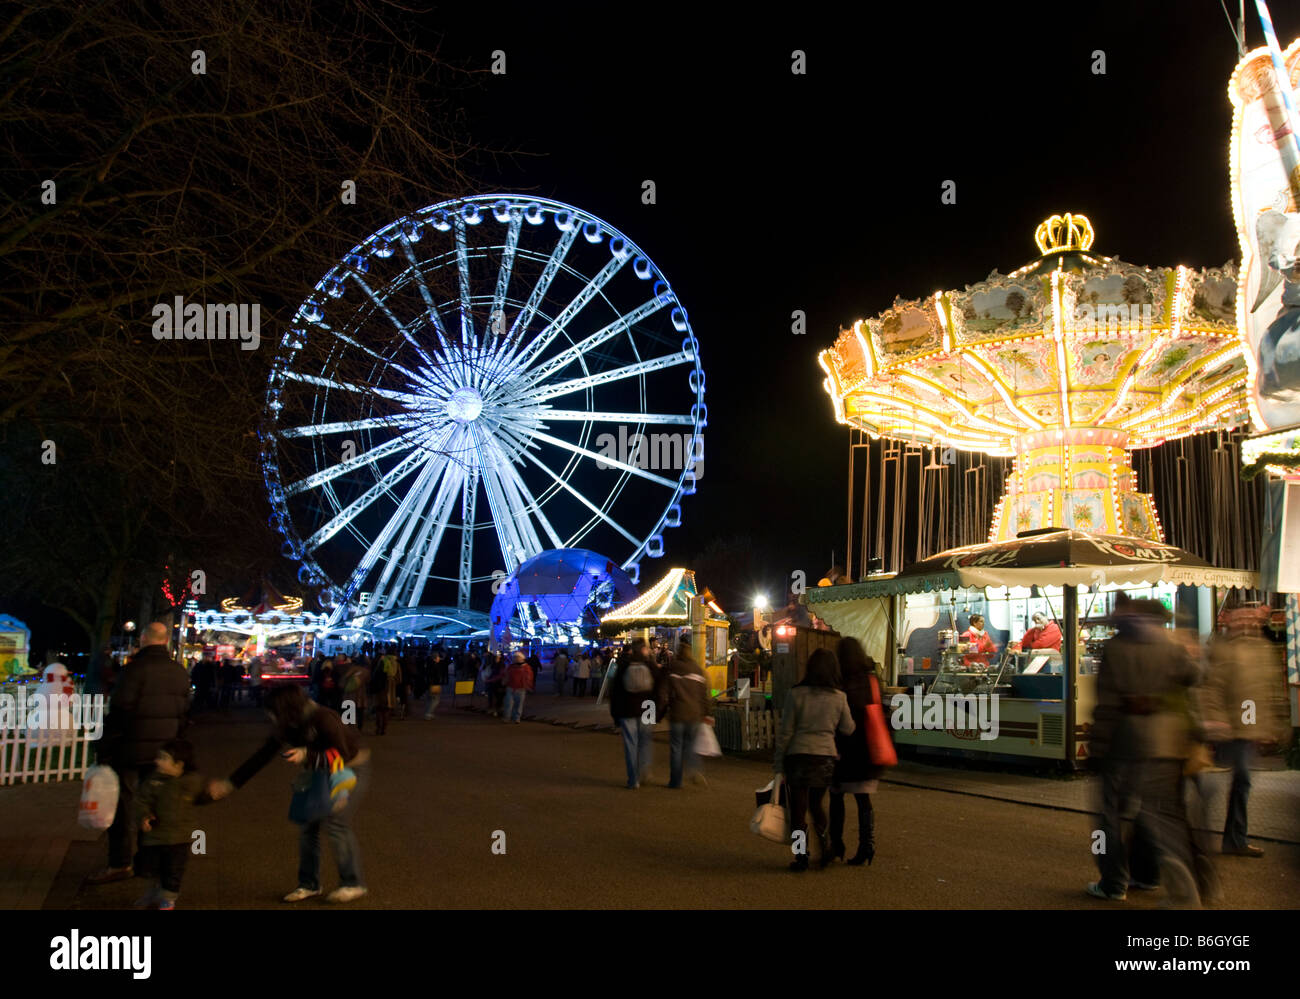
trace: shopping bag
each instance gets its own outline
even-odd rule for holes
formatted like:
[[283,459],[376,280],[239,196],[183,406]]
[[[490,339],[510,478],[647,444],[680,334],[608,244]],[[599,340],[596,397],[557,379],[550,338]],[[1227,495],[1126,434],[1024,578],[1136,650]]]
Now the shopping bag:
[[704,757],[718,757],[722,756],[722,749],[711,724],[701,723],[698,727],[693,749],[696,755]]
[[333,801],[331,797],[331,784],[329,772],[323,769],[305,770],[296,777],[293,783],[293,794],[290,805],[289,816],[290,821],[302,825],[307,825],[324,820],[333,813]]
[[107,829],[112,825],[117,808],[120,792],[119,778],[113,768],[103,765],[95,765],[88,770],[84,783],[79,805],[78,819],[80,826],[87,829],[101,831]]
[[769,786],[756,792],[756,799],[761,801],[765,796],[769,802],[759,805],[750,822],[751,832],[767,840],[784,844],[789,842],[789,835],[787,811],[784,805],[784,781],[779,774]]
[[873,763],[879,766],[897,766],[897,755],[884,714],[877,677],[873,675],[870,680],[872,686],[873,702],[866,705],[864,722],[865,726],[865,733],[869,754]]

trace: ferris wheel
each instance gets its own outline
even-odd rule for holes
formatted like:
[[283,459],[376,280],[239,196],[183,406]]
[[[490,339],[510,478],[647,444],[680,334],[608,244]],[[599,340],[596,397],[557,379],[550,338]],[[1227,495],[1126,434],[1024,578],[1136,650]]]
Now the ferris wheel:
[[299,562],[299,582],[314,587],[334,623],[349,609],[373,615],[435,603],[467,609],[475,596],[489,603],[488,586],[546,548],[586,547],[613,557],[636,581],[641,558],[663,555],[663,530],[681,524],[681,496],[694,494],[707,419],[705,376],[687,313],[650,257],[611,225],[566,203],[506,195],[484,195],[433,205],[393,222],[352,249],[304,302],[280,343],[269,380],[262,443],[263,472],[284,555]]

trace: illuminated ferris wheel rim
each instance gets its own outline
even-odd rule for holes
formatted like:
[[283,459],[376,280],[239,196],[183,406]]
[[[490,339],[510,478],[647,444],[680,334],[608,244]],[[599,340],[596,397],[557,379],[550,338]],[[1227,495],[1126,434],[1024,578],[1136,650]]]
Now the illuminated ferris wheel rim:
[[[428,558],[415,586],[393,595],[397,603],[414,607],[427,580],[459,581],[463,607],[469,586],[493,577],[472,572],[473,533],[495,526],[508,569],[544,548],[536,531],[502,530],[503,513],[516,525],[536,515],[553,547],[572,547],[604,521],[634,546],[621,565],[638,576],[640,557],[663,555],[663,529],[681,524],[680,497],[695,492],[695,468],[686,461],[674,480],[602,454],[599,459],[620,472],[604,503],[593,505],[567,483],[582,460],[598,457],[588,446],[594,426],[621,422],[641,433],[649,426],[688,426],[691,452],[702,458],[705,378],[689,319],[666,278],[640,247],[604,220],[557,200],[491,193],[428,206],[388,224],[352,248],[318,283],[281,341],[267,389],[268,428],[263,432],[263,463],[274,524],[286,538],[283,554],[300,562],[299,581],[325,587],[321,602],[338,619],[377,563],[375,542],[347,582],[339,586],[314,555],[344,529],[366,542],[350,518],[424,464],[415,454],[459,452],[467,456],[455,486],[442,471],[415,483],[426,495],[439,477],[436,553],[452,510],[447,498],[457,491],[477,497],[480,478],[499,480],[486,488],[493,519],[482,524],[474,514],[475,500],[463,505],[461,567],[456,577],[432,574]],[[329,483],[378,460],[344,462],[287,485],[282,483],[277,452],[292,438],[309,438],[314,461],[326,436],[337,433],[361,434],[367,445],[379,428],[405,431],[374,450],[407,456],[383,477],[372,466],[379,488],[361,507],[341,501]],[[630,532],[609,513],[632,477],[672,491],[645,536]],[[693,401],[689,413],[645,413],[646,375],[682,364],[691,364],[688,382]],[[314,416],[328,409],[330,393],[366,391],[404,408],[398,416],[334,422]],[[327,377],[338,353],[354,349],[372,359],[371,379],[384,383],[399,373],[406,383],[400,391],[383,384],[363,386],[338,383]],[[683,335],[679,352],[643,359],[636,327],[666,310],[672,331]],[[566,539],[552,529],[541,507],[563,490],[579,499],[593,515]],[[594,409],[593,388],[635,377],[642,411],[614,413]],[[303,533],[288,506],[294,494],[318,488],[331,517],[325,528]],[[313,424],[279,427],[283,396],[291,383],[313,386]],[[628,312],[610,302],[606,287],[624,269],[653,288],[649,300]],[[296,371],[293,359],[320,330],[337,339],[320,374]],[[583,290],[559,310],[544,311],[546,291],[560,273],[586,282]],[[388,307],[389,296],[417,285],[428,309],[404,324]],[[612,370],[591,371],[587,359],[598,349],[627,341],[635,360]],[[608,260],[596,275],[588,277],[569,260],[571,249],[604,242]],[[351,283],[365,293],[341,332],[324,320],[328,306],[346,295]],[[387,353],[357,342],[354,332],[385,315],[394,328]],[[600,301],[616,319],[576,341],[571,329],[589,304]],[[402,250],[408,264],[375,290],[367,284],[371,257],[386,259]],[[494,290],[472,291],[469,262],[489,259],[502,254]],[[434,300],[425,277],[453,265],[459,276],[459,297]],[[509,293],[516,259],[546,265],[527,296]],[[549,254],[519,244],[524,227],[541,227],[550,219],[559,235]],[[511,465],[528,459],[552,479],[535,498]],[[527,449],[536,440],[570,452],[559,476]],[[504,243],[469,246],[470,227],[507,225]],[[429,230],[453,236],[454,248],[434,254],[414,252]],[[475,328],[473,310],[490,302],[495,331]],[[555,409],[550,400],[581,393],[586,409]],[[550,421],[582,427],[567,440],[547,433]],[[459,335],[449,339],[446,316],[459,317]],[[399,352],[412,349],[420,363],[398,364]],[[663,342],[667,338],[640,331],[641,342]],[[575,363],[583,374],[554,379]],[[548,348],[562,337],[567,344],[548,357]],[[503,336],[507,311],[515,311],[508,335]]]

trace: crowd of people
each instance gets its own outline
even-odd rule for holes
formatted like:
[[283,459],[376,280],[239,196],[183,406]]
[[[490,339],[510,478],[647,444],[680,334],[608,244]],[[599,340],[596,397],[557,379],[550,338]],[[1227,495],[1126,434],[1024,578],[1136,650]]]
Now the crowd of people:
[[[366,894],[353,820],[368,783],[368,752],[360,742],[368,718],[383,737],[393,716],[434,718],[446,684],[469,679],[488,697],[489,713],[507,723],[521,723],[526,697],[537,688],[544,669],[537,651],[491,652],[387,646],[312,659],[308,687],[285,683],[267,690],[264,705],[273,726],[262,746],[224,780],[200,776],[193,747],[182,738],[196,704],[220,707],[227,669],[210,660],[196,664],[192,676],[166,650],[171,630],[157,622],[143,630],[140,649],[116,680],[98,757],[118,774],[121,793],[108,839],[109,865],[87,881],[98,885],[147,873],[156,881],[140,906],[174,908],[184,871],[192,808],[230,797],[278,755],[311,778],[327,772],[326,800],[308,807],[300,821],[298,886],[284,898],[293,903],[321,894],[321,834],[329,836],[341,882],[329,898],[344,903]],[[1271,653],[1256,619],[1246,619],[1203,650],[1198,640],[1168,629],[1169,612],[1156,600],[1129,600],[1121,594],[1112,613],[1116,632],[1103,648],[1088,755],[1100,775],[1099,880],[1086,886],[1090,896],[1123,901],[1129,891],[1166,887],[1171,905],[1192,907],[1219,899],[1221,888],[1206,837],[1206,795],[1199,774],[1210,765],[1207,745],[1233,774],[1220,853],[1258,858],[1263,852],[1248,842],[1247,815],[1254,747],[1279,735],[1269,690]],[[845,857],[846,794],[856,803],[858,843],[849,865],[871,864],[875,855],[875,795],[882,772],[879,744],[870,745],[865,722],[873,705],[881,706],[881,676],[859,642],[851,637],[812,653],[784,704],[772,767],[786,785],[795,872],[810,868],[808,815],[822,868]],[[578,697],[605,688],[622,743],[628,789],[639,789],[652,778],[655,727],[667,719],[670,754],[668,788],[680,789],[687,780],[707,786],[697,749],[701,726],[714,723],[709,681],[686,641],[674,648],[637,638],[620,649],[558,650],[549,662],[555,694]],[[311,779],[298,788],[307,803],[316,790]],[[1131,835],[1124,836],[1124,820],[1136,810]]]

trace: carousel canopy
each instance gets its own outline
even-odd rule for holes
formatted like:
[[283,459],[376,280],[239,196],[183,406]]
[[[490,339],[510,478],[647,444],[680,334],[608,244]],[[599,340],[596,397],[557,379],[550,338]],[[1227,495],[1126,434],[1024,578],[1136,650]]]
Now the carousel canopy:
[[1092,252],[1093,228],[1085,216],[1066,213],[1045,220],[1034,235],[1041,257],[1005,276],[995,270],[985,281],[911,301],[898,300],[877,318],[860,320],[818,356],[837,421],[875,436],[1015,458],[1014,472],[995,514],[989,541],[1010,541],[1023,531],[1054,527],[1164,541],[1152,498],[1139,490],[1128,453],[1190,434],[1239,425],[1247,421],[1247,368],[1236,320],[1237,274],[1231,263],[1217,269],[1143,268]]
[[1183,585],[1258,588],[1257,573],[1217,568],[1197,557],[1174,546],[1134,538],[1091,534],[1073,530],[1055,530],[1000,543],[967,546],[942,552],[909,566],[892,577],[868,580],[854,584],[816,588],[807,593],[808,603],[814,604],[909,593],[970,587],[1091,586],[1112,584],[1147,586],[1162,582]]

